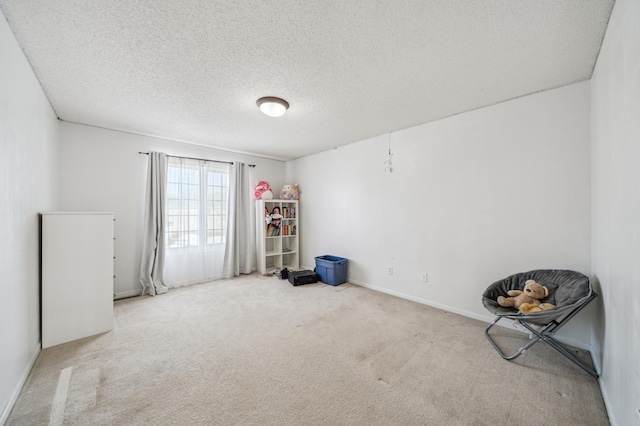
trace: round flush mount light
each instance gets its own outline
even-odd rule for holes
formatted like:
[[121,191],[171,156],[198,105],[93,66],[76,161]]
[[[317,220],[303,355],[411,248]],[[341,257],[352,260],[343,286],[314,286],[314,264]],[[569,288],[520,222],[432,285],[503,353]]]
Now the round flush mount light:
[[266,115],[273,117],[277,117],[282,116],[286,112],[289,107],[289,103],[281,98],[275,97],[262,97],[256,102],[261,111]]

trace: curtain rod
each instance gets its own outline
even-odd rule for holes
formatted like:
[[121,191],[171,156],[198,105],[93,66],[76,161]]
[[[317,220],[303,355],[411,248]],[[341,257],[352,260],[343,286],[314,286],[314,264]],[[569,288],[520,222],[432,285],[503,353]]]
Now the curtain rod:
[[[212,160],[199,158],[189,157],[170,155],[167,154],[168,157],[179,158],[184,159],[188,159],[200,161],[214,162],[219,163],[229,164],[233,165],[235,163],[226,161]],[[149,155],[149,152],[138,152],[139,154],[144,155]],[[255,164],[248,164],[248,167],[252,167],[252,168],[256,166]]]

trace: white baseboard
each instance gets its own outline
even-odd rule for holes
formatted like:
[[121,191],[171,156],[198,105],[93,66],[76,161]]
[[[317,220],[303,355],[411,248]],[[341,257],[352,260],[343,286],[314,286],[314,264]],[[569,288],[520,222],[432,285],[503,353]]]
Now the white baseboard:
[[[367,288],[384,293],[426,305],[443,310],[488,323],[492,323],[496,316],[477,314],[477,313],[438,303],[425,299],[373,285],[353,280],[348,280],[348,282]],[[561,343],[591,352],[591,344],[559,335],[553,337]],[[523,331],[512,327],[503,321],[496,324],[507,328],[523,332]],[[596,365],[596,372],[598,370]]]
[[33,354],[30,361],[27,366],[23,372],[17,385],[12,394],[10,399],[7,403],[0,415],[0,425],[4,425],[8,419],[9,415],[13,408],[17,400],[19,395],[22,390],[37,359],[41,351],[40,345],[37,349]]
[[423,304],[436,308],[485,322],[491,322],[496,318],[489,315],[483,315],[446,305],[441,304],[425,299],[404,293],[365,283],[353,280],[348,280],[348,282],[367,288],[384,293]]
[[[605,386],[603,386],[602,379],[603,378],[599,377],[598,382],[605,406],[609,419],[610,425],[615,426],[620,425],[613,416],[614,411],[610,401],[611,401]],[[601,370],[596,370],[599,371]]]
[[138,290],[134,290],[123,292],[115,293],[114,296],[114,300],[132,297],[138,296],[142,294],[142,289]]

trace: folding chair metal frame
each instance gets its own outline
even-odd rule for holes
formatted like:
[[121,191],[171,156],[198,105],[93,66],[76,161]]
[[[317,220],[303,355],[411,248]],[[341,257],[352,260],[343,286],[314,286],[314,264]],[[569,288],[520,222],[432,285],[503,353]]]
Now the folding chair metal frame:
[[[598,373],[578,359],[553,338],[554,334],[558,330],[587,305],[592,300],[597,297],[596,293],[592,292],[587,301],[577,307],[559,321],[553,320],[538,330],[530,324],[531,320],[529,315],[529,320],[525,320],[520,316],[516,315],[510,316],[498,316],[485,330],[485,335],[494,348],[504,360],[513,360],[522,354],[533,345],[539,341],[543,341],[551,346],[580,367],[596,379],[599,377]],[[514,353],[511,355],[506,355],[499,347],[489,334],[489,330],[503,318],[507,318],[515,321],[524,327],[531,333],[529,341]]]
[[[595,378],[600,377],[595,370],[578,359],[554,338],[555,333],[565,324],[581,311],[587,304],[597,297],[591,286],[589,278],[579,272],[567,270],[535,270],[511,275],[490,285],[482,295],[482,302],[485,308],[498,317],[485,328],[485,335],[491,344],[501,357],[506,360],[513,360],[522,354],[536,343],[542,341],[548,344]],[[512,290],[522,290],[527,281],[532,279],[548,287],[549,295],[541,301],[553,304],[555,308],[533,313],[525,313],[517,312],[513,308],[500,306],[497,300],[500,296],[505,296]],[[529,340],[513,354],[507,355],[497,344],[490,334],[490,330],[503,318],[512,320],[523,329],[529,332]]]

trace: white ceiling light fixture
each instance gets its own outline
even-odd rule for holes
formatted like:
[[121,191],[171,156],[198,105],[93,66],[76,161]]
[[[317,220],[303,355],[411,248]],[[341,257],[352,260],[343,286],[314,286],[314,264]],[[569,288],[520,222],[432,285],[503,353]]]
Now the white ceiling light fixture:
[[277,117],[282,116],[286,112],[289,107],[289,103],[281,98],[275,97],[262,97],[256,102],[261,111],[266,115],[273,117]]

